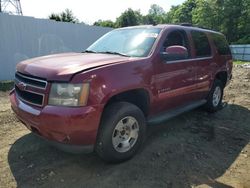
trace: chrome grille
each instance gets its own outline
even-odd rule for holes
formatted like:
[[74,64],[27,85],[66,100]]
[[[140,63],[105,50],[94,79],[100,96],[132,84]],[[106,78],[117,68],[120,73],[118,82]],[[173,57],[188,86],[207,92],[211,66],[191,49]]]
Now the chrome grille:
[[33,87],[44,89],[46,89],[47,83],[47,81],[40,79],[39,79],[25,75],[22,74],[17,72],[15,75],[15,79],[16,81],[26,83],[24,84],[29,85]]
[[25,75],[17,72],[15,75],[15,89],[17,97],[24,102],[34,105],[39,106],[43,106],[45,97],[45,92],[47,85],[47,81],[46,81],[42,79],[36,78],[32,76]]

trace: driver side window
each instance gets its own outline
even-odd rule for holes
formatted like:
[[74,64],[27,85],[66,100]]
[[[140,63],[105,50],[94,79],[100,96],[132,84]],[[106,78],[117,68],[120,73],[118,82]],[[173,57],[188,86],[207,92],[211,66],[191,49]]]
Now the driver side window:
[[167,36],[163,45],[163,51],[166,52],[167,52],[167,48],[170,47],[176,46],[180,46],[187,49],[188,55],[186,57],[182,57],[177,59],[167,59],[170,60],[177,60],[186,59],[190,58],[190,49],[188,43],[187,35],[186,35],[185,31],[180,30],[176,30],[171,32],[167,35]]

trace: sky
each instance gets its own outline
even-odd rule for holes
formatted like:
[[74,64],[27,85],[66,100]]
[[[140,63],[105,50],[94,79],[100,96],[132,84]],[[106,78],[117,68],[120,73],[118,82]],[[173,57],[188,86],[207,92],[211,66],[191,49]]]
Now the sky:
[[147,14],[151,4],[159,4],[166,12],[170,9],[172,5],[176,5],[181,4],[185,0],[90,0],[86,1],[82,0],[20,0],[22,8],[23,14],[25,16],[30,16],[38,18],[47,18],[52,13],[59,13],[67,8],[71,10],[76,17],[81,21],[88,24],[92,24],[99,19],[104,20],[110,20],[114,21],[123,12],[130,7],[134,10],[140,10],[142,14]]

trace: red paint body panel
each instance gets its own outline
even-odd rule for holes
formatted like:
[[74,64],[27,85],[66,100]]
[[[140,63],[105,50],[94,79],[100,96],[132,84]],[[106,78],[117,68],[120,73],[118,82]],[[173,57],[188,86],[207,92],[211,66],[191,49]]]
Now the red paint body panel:
[[91,106],[72,108],[51,106],[47,106],[43,108],[37,108],[30,106],[19,100],[16,96],[15,92],[10,93],[10,99],[13,111],[15,112],[17,116],[25,125],[28,129],[33,130],[41,136],[49,140],[63,143],[67,144],[78,145],[94,145],[98,128],[103,107],[102,105]]
[[124,91],[135,89],[140,89],[138,88],[146,89],[149,93],[151,93],[150,89],[150,85],[152,80],[153,70],[152,63],[148,62],[143,59],[139,59],[132,62],[120,63],[92,70],[75,75],[71,82],[78,83],[82,81],[82,80],[90,82],[91,86],[89,98],[88,105],[99,104],[104,104],[113,96]]
[[[149,99],[149,109],[148,116],[153,116],[157,114],[197,100],[204,99],[208,94],[217,73],[222,72],[226,72],[229,80],[232,70],[232,59],[231,55],[223,56],[219,56],[214,48],[210,37],[208,37],[212,47],[212,56],[205,58],[195,58],[195,51],[190,33],[191,28],[181,26],[168,25],[164,26],[154,26],[162,29],[154,45],[151,53],[148,57],[138,58],[123,57],[118,55],[73,53],[61,54],[41,57],[28,60],[22,62],[17,65],[17,71],[23,74],[46,79],[48,82],[48,87],[42,91],[38,89],[30,88],[33,92],[39,92],[45,95],[44,105],[41,107],[27,104],[19,99],[14,90],[10,95],[10,99],[13,110],[25,125],[30,129],[35,129],[45,138],[58,142],[76,145],[94,145],[100,123],[103,110],[111,97],[126,91],[137,89],[143,89],[148,93]],[[82,83],[86,82],[90,83],[90,90],[86,107],[61,107],[48,105],[48,100],[51,84],[55,81],[74,83]],[[190,44],[190,51],[191,55],[190,59],[173,62],[166,62],[160,55],[164,41],[169,32],[177,29],[183,29],[187,34],[188,40]],[[196,28],[196,30],[204,31],[209,33],[209,31]]]
[[39,57],[23,61],[17,65],[17,71],[25,74],[32,75],[38,77],[45,78],[48,80],[68,81],[71,79],[72,75],[80,71],[95,67],[101,66],[113,63],[128,61],[134,58],[123,57],[115,55],[99,54],[74,53],[73,53],[66,53],[62,54],[59,54]]

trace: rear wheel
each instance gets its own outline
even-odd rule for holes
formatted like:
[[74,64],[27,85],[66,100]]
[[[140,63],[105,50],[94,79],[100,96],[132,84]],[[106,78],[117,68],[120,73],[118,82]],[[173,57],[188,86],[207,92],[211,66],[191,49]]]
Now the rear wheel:
[[143,142],[145,138],[145,130],[146,130],[144,114],[142,112],[138,107],[132,104],[125,102],[119,102],[110,105],[105,109],[102,120],[100,129],[98,135],[97,141],[95,149],[99,156],[106,161],[111,162],[121,162],[130,159],[139,149]]
[[221,81],[216,79],[214,82],[214,83],[209,94],[207,99],[207,103],[205,105],[205,109],[209,112],[215,112],[219,110],[220,109],[221,109],[222,104],[223,92],[224,88],[222,83]]

